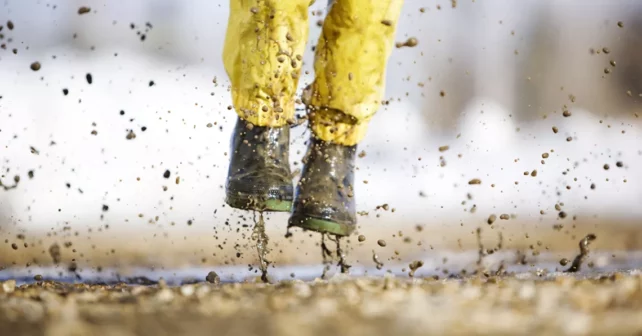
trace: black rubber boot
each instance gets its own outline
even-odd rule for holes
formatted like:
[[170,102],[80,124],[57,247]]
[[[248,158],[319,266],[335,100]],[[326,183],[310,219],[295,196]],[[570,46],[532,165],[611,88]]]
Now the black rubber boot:
[[232,207],[240,209],[264,211],[278,211],[287,212],[291,210],[293,195],[292,179],[289,162],[289,126],[274,128],[256,126],[239,118],[233,133],[231,144],[231,158],[226,186],[226,203]]
[[304,159],[304,166],[301,179],[297,186],[293,210],[288,225],[324,233],[328,233],[340,236],[350,235],[356,227],[356,221],[355,200],[353,187],[354,181],[354,167],[356,151],[356,146],[345,146],[329,143],[318,139],[312,138],[309,143],[308,150]]

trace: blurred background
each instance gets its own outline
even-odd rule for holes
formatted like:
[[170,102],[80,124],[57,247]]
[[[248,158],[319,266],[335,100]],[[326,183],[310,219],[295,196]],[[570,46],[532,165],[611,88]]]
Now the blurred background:
[[[406,0],[397,31],[397,42],[414,36],[419,42],[415,48],[395,48],[389,61],[386,97],[389,103],[372,120],[367,138],[359,147],[367,154],[358,161],[356,193],[362,244],[351,238],[349,249],[353,264],[371,267],[373,249],[382,261],[394,263],[419,258],[441,260],[446,253],[473,251],[468,261],[474,263],[478,247],[475,229],[482,227],[482,243],[492,249],[503,235],[503,248],[536,258],[543,251],[555,258],[574,256],[578,240],[589,232],[598,234],[597,249],[616,251],[639,249],[642,215],[642,1],[598,1]],[[51,264],[51,248],[59,245],[63,260],[86,268],[143,266],[164,267],[256,264],[256,254],[249,239],[254,215],[224,206],[224,184],[227,171],[229,140],[235,117],[221,57],[228,14],[228,1],[197,0],[77,1],[3,0],[0,4],[0,176],[0,267],[11,268]],[[268,215],[267,224],[273,249],[269,257],[278,265],[320,264],[319,235],[295,231],[293,238],[285,238],[287,214]],[[311,5],[309,49],[316,43],[326,10],[324,0]],[[293,129],[291,161],[296,170],[309,134],[304,126]],[[312,52],[307,53],[300,88],[313,80]],[[376,244],[379,238],[389,242],[384,250]],[[40,62],[40,71],[31,71],[33,62]],[[78,15],[80,7],[89,7],[89,12]],[[487,224],[491,214],[498,218],[492,225]]]

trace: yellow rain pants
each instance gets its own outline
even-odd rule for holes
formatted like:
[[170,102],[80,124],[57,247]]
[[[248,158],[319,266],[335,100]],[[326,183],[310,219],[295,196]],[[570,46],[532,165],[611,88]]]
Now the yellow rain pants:
[[[316,48],[315,61],[315,80],[304,94],[303,101],[308,106],[310,126],[316,137],[323,140],[349,146],[357,144],[365,135],[368,122],[378,109],[384,93],[386,64],[392,48],[396,26],[404,0],[335,0],[324,22],[322,32]],[[241,118],[259,126],[280,127],[293,120],[295,95],[308,33],[308,6],[314,1],[306,0],[230,0],[230,13],[224,50],[224,64],[232,85],[232,97],[235,110]]]

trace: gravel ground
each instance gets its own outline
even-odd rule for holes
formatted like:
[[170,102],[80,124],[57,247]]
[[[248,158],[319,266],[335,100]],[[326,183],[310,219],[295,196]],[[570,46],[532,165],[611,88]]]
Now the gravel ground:
[[4,281],[0,287],[0,329],[4,335],[212,335],[414,335],[437,334],[460,335],[483,334],[493,335],[512,334],[628,335],[642,332],[642,273],[635,271],[573,276],[562,273],[543,275],[532,272],[500,276],[473,276],[455,279],[383,277],[351,277],[339,274],[327,280],[302,281],[296,280],[265,284],[254,281],[239,283],[215,283],[217,279],[210,277],[208,282],[169,287],[163,282],[152,285],[118,283],[107,285],[74,284],[49,281],[38,281],[17,286],[15,280]]

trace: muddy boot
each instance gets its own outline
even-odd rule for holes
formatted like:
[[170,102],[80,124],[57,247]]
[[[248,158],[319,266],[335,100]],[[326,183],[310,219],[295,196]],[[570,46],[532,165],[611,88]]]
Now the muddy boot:
[[287,212],[291,210],[293,195],[292,179],[289,162],[289,126],[277,128],[263,127],[256,126],[248,122],[238,119],[231,141],[231,158],[226,187],[226,203],[232,207],[240,209],[266,211],[280,211]]
[[301,179],[297,186],[293,211],[287,226],[295,226],[310,230],[342,236],[346,236],[353,232],[356,226],[355,201],[353,188],[354,176],[354,164],[356,152],[356,146],[344,146],[330,143],[317,139],[311,138],[307,153],[304,159],[304,166]]

